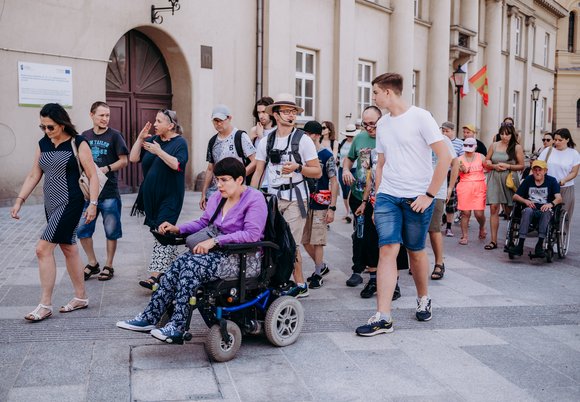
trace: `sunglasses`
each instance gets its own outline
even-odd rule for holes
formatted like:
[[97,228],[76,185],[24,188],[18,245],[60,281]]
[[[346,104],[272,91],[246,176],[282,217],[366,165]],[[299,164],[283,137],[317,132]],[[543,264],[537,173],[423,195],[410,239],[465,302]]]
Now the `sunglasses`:
[[171,113],[176,113],[172,110],[168,109],[162,109],[161,112],[169,118],[170,122],[171,123],[175,124],[175,122],[172,116],[171,117]]
[[513,123],[507,122],[503,122],[502,124],[501,122],[501,127],[513,127]]
[[38,126],[41,130],[41,131],[45,132],[47,129],[49,132],[53,132],[55,130],[56,126],[52,125],[42,125],[42,124]]
[[327,128],[327,126],[322,126],[322,130],[328,129]]
[[541,142],[549,142],[553,140],[550,138],[545,138],[541,140],[543,141]]

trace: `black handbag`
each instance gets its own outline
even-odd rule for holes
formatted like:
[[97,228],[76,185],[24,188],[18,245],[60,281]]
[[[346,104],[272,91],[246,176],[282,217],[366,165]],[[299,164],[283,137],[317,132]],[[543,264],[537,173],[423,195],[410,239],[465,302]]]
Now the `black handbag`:
[[227,200],[226,198],[222,198],[216,210],[210,220],[207,227],[204,228],[195,233],[188,235],[186,239],[186,244],[187,248],[191,251],[200,243],[211,238],[214,238],[221,234],[219,230],[213,223],[217,217],[218,214]]

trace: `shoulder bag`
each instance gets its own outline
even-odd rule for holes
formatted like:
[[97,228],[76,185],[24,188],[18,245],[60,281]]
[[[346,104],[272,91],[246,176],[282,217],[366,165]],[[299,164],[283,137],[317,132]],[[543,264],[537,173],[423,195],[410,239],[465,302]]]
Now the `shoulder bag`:
[[[79,158],[78,153],[76,142],[76,138],[72,138],[71,142],[71,146],[77,163],[80,175],[79,180],[79,186],[84,196],[85,200],[90,200],[90,182],[88,177],[82,168]],[[98,194],[100,194],[104,186],[108,179],[107,177],[93,161],[97,175],[99,183],[99,189]]]

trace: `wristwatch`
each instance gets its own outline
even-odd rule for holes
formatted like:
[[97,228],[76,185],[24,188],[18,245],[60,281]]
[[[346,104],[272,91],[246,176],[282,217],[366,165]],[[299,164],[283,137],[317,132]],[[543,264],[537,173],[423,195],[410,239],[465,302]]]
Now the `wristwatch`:
[[336,211],[337,209],[337,207],[335,206],[329,206],[328,209],[332,211]]
[[303,168],[303,165],[302,164],[298,164],[298,168],[294,171],[297,173],[301,173]]
[[218,247],[220,246],[219,239],[216,237],[213,238],[214,242],[214,246]]
[[90,205],[98,206],[98,201],[94,201],[92,200],[88,203],[90,203]]

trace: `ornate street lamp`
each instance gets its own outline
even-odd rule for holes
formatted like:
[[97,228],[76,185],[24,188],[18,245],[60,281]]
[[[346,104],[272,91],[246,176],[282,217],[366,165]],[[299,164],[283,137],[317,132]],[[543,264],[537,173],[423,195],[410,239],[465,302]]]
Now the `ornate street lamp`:
[[531,91],[532,93],[532,99],[534,103],[533,125],[533,132],[532,151],[532,155],[535,151],[535,147],[536,127],[536,115],[537,103],[541,91],[538,87],[536,83],[535,86]]
[[167,12],[171,11],[171,14],[174,15],[174,12],[179,10],[180,8],[179,0],[168,0],[172,7],[157,7],[153,5],[151,7],[151,23],[155,23],[159,24],[163,23],[163,17],[158,12]]
[[460,107],[461,89],[463,86],[466,73],[461,68],[458,64],[457,70],[453,72],[453,79],[456,87],[457,101],[457,109],[456,130],[458,131],[460,127]]

